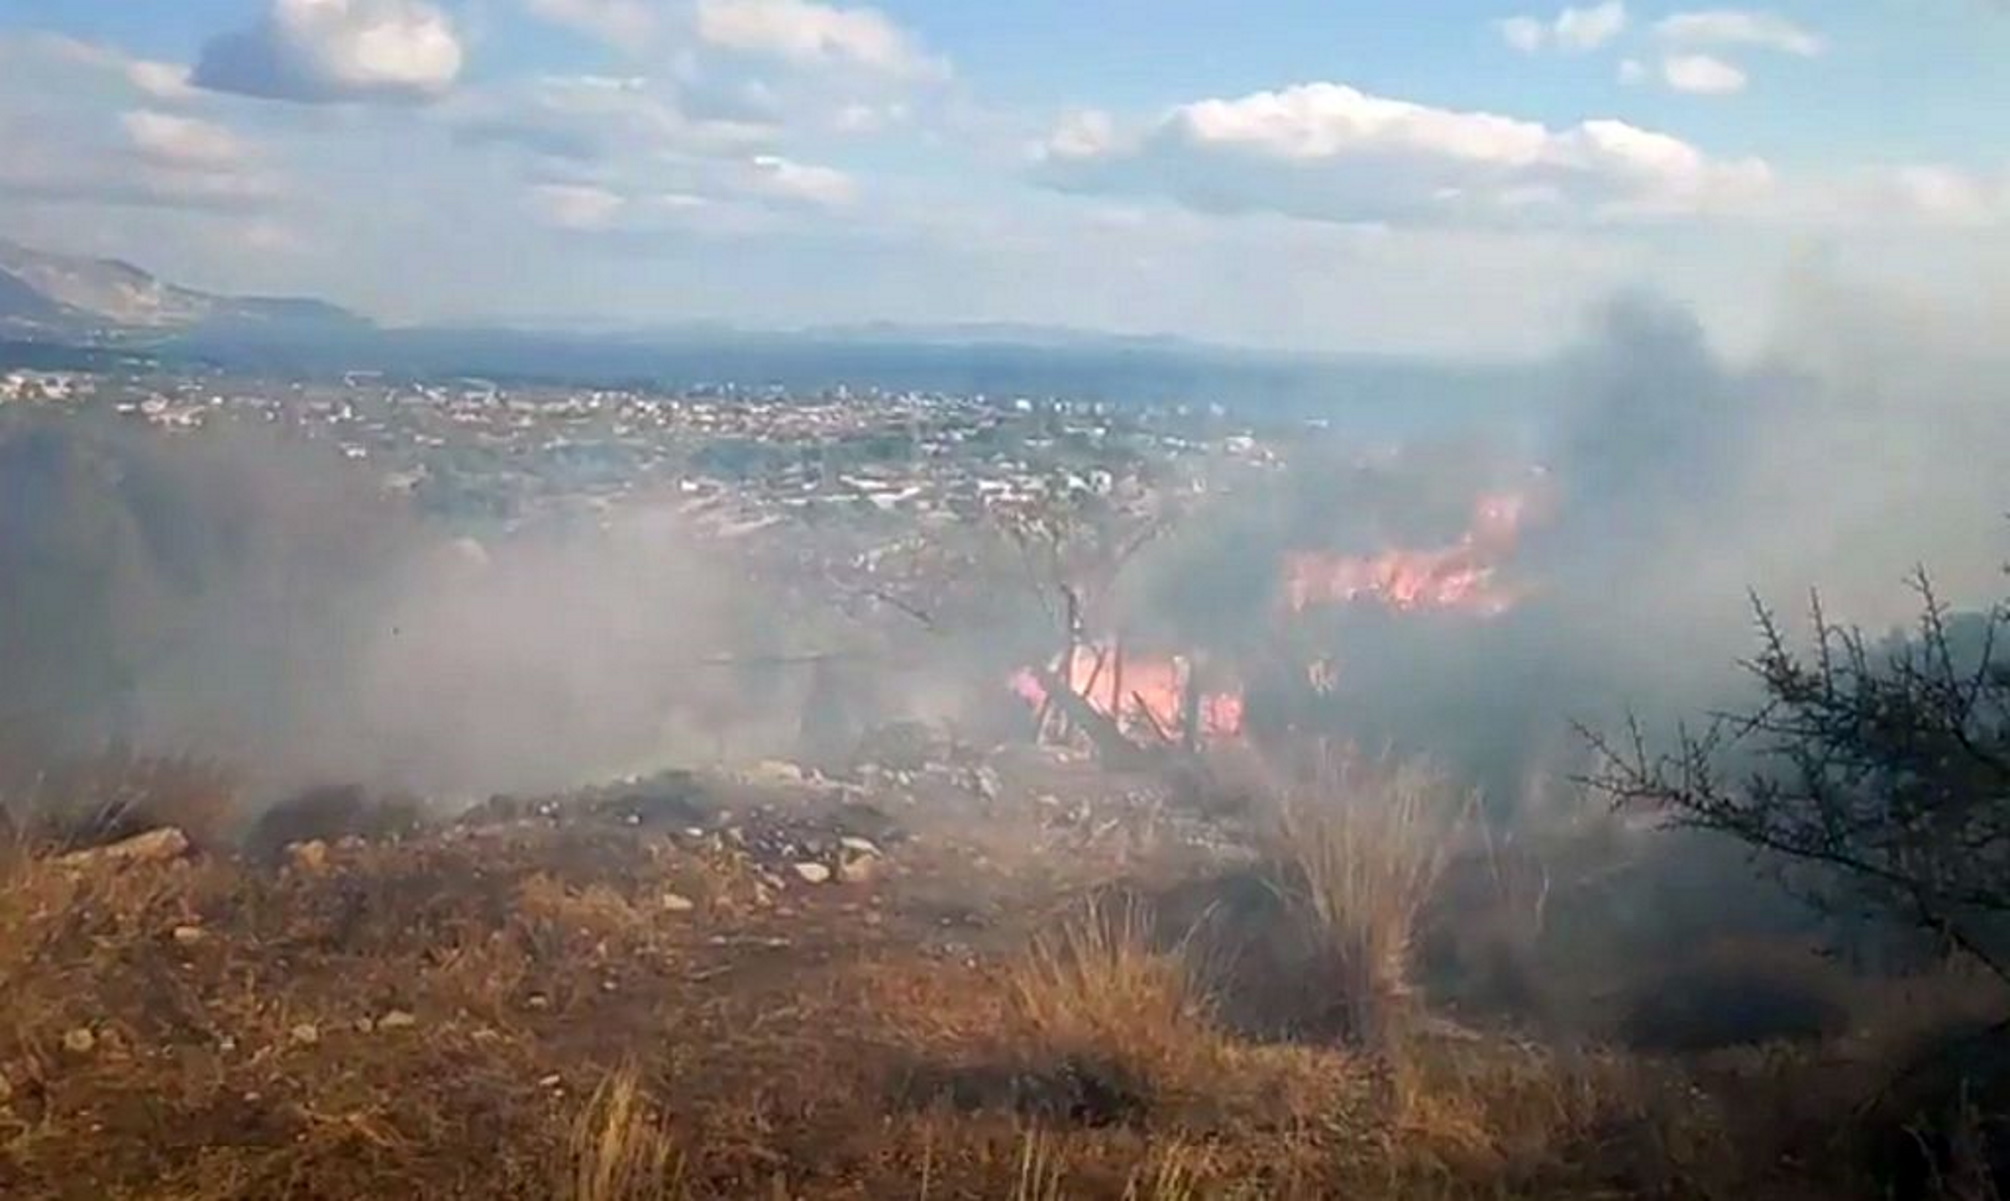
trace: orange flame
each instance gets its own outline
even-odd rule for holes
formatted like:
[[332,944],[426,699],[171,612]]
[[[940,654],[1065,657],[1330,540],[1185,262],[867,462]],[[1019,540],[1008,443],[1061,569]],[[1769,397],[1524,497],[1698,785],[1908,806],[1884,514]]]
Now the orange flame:
[[[1193,667],[1185,657],[1163,658],[1131,655],[1110,644],[1076,646],[1067,674],[1067,685],[1096,712],[1111,719],[1126,734],[1156,740],[1161,737],[1176,739],[1184,737],[1184,704]],[[1239,691],[1203,692],[1197,699],[1199,735],[1207,739],[1235,739],[1242,735],[1244,701]],[[1048,695],[1037,674],[1023,669],[1012,676],[1012,687],[1031,707],[1043,708]]]
[[1369,556],[1345,556],[1322,552],[1294,552],[1285,558],[1285,598],[1293,613],[1315,606],[1347,604],[1358,600],[1375,600],[1396,611],[1447,610],[1492,617],[1508,611],[1520,598],[1520,592],[1498,580],[1497,563],[1514,550],[1528,509],[1527,497],[1517,494],[1483,496],[1476,505],[1470,529],[1453,546],[1422,550],[1394,548]]

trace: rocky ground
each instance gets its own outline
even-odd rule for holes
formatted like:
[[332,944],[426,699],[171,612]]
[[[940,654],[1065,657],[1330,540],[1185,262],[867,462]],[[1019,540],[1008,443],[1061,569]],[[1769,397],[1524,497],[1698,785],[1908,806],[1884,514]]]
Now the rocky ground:
[[[1398,1044],[1316,1030],[1298,990],[1268,987],[1310,965],[1195,934],[1220,911],[1277,904],[1264,822],[1217,783],[1207,796],[1163,773],[1111,774],[1080,757],[1025,749],[984,753],[925,743],[873,753],[829,776],[780,762],[736,772],[675,773],[552,798],[501,798],[447,821],[338,790],[304,796],[231,841],[195,822],[120,830],[121,842],[15,855],[0,891],[0,1194],[11,1198],[540,1197],[1389,1197],[1833,1195],[1834,1179],[1816,1182],[1787,1111],[1808,1098],[1802,1058],[1755,1053],[1711,1066],[1525,1039],[1506,1026],[1420,1015]],[[1268,1026],[1241,1011],[1289,995]],[[1766,1106],[1765,1137],[1745,1129]]]

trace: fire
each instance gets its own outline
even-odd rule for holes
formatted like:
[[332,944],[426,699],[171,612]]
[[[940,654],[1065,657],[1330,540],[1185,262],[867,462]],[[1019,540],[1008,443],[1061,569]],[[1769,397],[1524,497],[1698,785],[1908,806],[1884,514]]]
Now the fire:
[[1375,600],[1396,611],[1447,610],[1494,617],[1509,610],[1521,597],[1518,591],[1498,578],[1498,563],[1513,551],[1528,510],[1527,498],[1517,493],[1482,497],[1476,506],[1469,530],[1452,546],[1421,550],[1394,548],[1369,556],[1344,556],[1323,552],[1298,552],[1288,555],[1285,564],[1285,596],[1291,611],[1302,612],[1313,606],[1345,604],[1359,600]]
[[[1111,719],[1126,735],[1152,740],[1181,738],[1185,735],[1184,714],[1193,665],[1186,657],[1154,657],[1129,654],[1109,643],[1077,646],[1066,676],[1067,685],[1096,712]],[[1239,691],[1202,692],[1197,699],[1199,735],[1207,739],[1235,739],[1242,734],[1244,701]],[[1045,707],[1048,693],[1036,673],[1024,669],[1013,676],[1012,687],[1031,707]]]

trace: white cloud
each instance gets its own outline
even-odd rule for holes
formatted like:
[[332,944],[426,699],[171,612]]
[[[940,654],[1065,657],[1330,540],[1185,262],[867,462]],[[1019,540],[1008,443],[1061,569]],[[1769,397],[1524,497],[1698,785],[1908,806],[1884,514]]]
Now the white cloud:
[[1607,2],[1585,8],[1567,7],[1549,22],[1527,14],[1495,21],[1494,28],[1510,47],[1525,54],[1534,54],[1550,47],[1564,53],[1583,54],[1599,49],[1620,35],[1627,27],[1629,18],[1623,0],[1607,0]]
[[1109,152],[1116,146],[1116,123],[1109,113],[1098,110],[1079,110],[1062,118],[1044,144],[1043,151],[1061,159],[1090,159]]
[[717,48],[774,57],[800,65],[852,66],[891,77],[915,81],[938,80],[950,74],[946,61],[927,53],[912,35],[877,9],[839,7],[802,0],[698,0],[697,29],[700,39]]
[[1525,54],[1533,54],[1542,50],[1546,44],[1550,30],[1543,22],[1531,16],[1522,15],[1504,19],[1495,23],[1495,28],[1510,47]]
[[210,122],[149,110],[134,110],[121,115],[121,125],[140,156],[153,163],[181,169],[215,171],[235,169],[246,161],[249,152],[243,142],[228,129]]
[[1645,82],[1649,76],[1646,66],[1637,59],[1627,58],[1620,63],[1617,72],[1617,77],[1620,83],[1627,86],[1635,86]]
[[659,30],[659,11],[647,0],[524,0],[526,7],[534,16],[585,33],[619,47],[636,49],[652,40]]
[[134,165],[125,169],[110,163],[102,169],[117,188],[132,188],[163,203],[202,206],[253,205],[276,198],[282,192],[278,181],[255,163],[252,148],[230,130],[213,122],[147,109],[122,112],[118,123],[128,142]]
[[1623,32],[1627,24],[1627,12],[1621,0],[1610,0],[1591,8],[1566,8],[1557,18],[1554,28],[1555,40],[1562,50],[1575,52],[1587,52],[1599,48]]
[[1748,82],[1748,75],[1737,66],[1706,54],[1671,54],[1662,61],[1662,76],[1669,87],[1680,92],[1702,95],[1727,95],[1744,91]]
[[192,77],[198,87],[265,98],[310,102],[353,100],[415,101],[437,98],[453,85],[463,66],[464,50],[450,17],[443,10],[424,0],[272,0],[270,12],[250,28],[211,39],[205,46]]
[[594,185],[568,184],[541,184],[529,189],[527,200],[533,216],[546,224],[557,228],[576,231],[599,231],[613,228],[627,206],[626,199],[613,191]]
[[852,102],[843,105],[830,115],[829,127],[837,132],[850,135],[871,135],[883,133],[907,124],[912,118],[912,110],[903,102],[876,104],[861,102]]
[[1768,165],[1757,159],[1719,160],[1676,138],[1612,120],[1590,120],[1564,130],[1491,113],[1455,111],[1371,95],[1342,84],[1316,83],[1229,100],[1215,99],[1184,105],[1139,134],[1087,137],[1065,124],[1037,154],[1036,174],[1054,186],[1080,192],[1167,195],[1193,208],[1217,212],[1271,211],[1309,219],[1345,223],[1470,224],[1681,217],[1742,211],[1762,203],[1774,182]]
[[191,81],[191,71],[186,65],[155,61],[135,60],[126,64],[125,71],[128,79],[136,88],[154,98],[166,101],[186,100],[198,93]]
[[1708,10],[1673,14],[1657,23],[1654,31],[1663,40],[1673,44],[1689,46],[1745,46],[1773,50],[1801,57],[1816,57],[1826,50],[1826,40],[1819,35],[1779,15],[1767,12],[1742,10]]
[[779,199],[804,202],[825,207],[843,207],[856,202],[860,190],[856,180],[844,172],[828,167],[799,163],[779,156],[762,155],[750,161],[749,191]]
[[56,34],[30,34],[26,40],[26,48],[32,53],[45,54],[59,61],[116,73],[131,87],[153,99],[165,102],[186,101],[197,94],[190,82],[190,70],[186,65],[138,58],[114,47]]

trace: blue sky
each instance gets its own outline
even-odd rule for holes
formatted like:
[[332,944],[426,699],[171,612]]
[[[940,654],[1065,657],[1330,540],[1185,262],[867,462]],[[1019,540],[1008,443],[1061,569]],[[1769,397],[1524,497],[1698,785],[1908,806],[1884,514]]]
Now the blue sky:
[[1998,303],[2010,286],[2010,7],[1991,0],[1788,0],[1766,7],[1616,0],[1560,5],[1466,0],[1420,5],[1340,0],[1017,0],[886,0],[874,7],[816,0],[0,0],[0,235],[64,250],[120,255],[199,287],[321,295],[387,320],[669,321],[712,318],[765,327],[858,321],[1033,322],[1310,349],[1485,355],[1536,354],[1568,337],[1583,310],[1617,289],[1655,289],[1690,304],[1727,346],[1763,345],[1786,291],[1813,263],[1927,304]]

